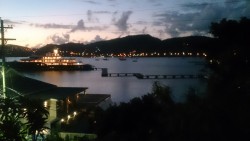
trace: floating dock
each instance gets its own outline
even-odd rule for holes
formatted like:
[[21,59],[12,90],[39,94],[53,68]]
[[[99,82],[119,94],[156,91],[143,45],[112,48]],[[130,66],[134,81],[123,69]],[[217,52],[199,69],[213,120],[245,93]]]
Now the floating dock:
[[103,68],[101,69],[102,71],[102,77],[135,77],[139,79],[195,79],[206,78],[206,76],[205,75],[197,74],[199,75],[195,74],[184,74],[168,75],[146,75],[139,73],[108,73],[108,69],[107,68]]

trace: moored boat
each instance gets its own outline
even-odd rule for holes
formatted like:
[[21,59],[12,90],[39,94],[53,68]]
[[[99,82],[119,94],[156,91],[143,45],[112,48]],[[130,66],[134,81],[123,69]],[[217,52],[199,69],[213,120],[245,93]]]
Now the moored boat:
[[39,71],[58,70],[63,70],[67,71],[72,70],[93,70],[93,66],[89,64],[85,64],[76,60],[75,58],[65,58],[59,55],[58,51],[56,48],[53,53],[48,53],[44,56],[34,56],[27,58],[21,59],[18,61],[11,62],[7,62],[7,65],[10,67],[20,71]]
[[120,58],[119,56],[119,60],[124,61],[126,60],[126,57],[125,56],[121,56]]

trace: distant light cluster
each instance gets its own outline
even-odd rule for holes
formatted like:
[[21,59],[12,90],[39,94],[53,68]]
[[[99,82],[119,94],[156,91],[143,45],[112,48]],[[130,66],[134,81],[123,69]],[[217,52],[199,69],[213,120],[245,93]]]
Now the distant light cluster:
[[61,54],[65,56],[70,55],[68,56],[85,57],[93,57],[91,58],[100,57],[122,57],[120,56],[127,57],[164,57],[185,56],[190,56],[207,57],[207,53],[203,52],[147,52],[125,53],[98,53],[82,52],[64,51],[60,51]]

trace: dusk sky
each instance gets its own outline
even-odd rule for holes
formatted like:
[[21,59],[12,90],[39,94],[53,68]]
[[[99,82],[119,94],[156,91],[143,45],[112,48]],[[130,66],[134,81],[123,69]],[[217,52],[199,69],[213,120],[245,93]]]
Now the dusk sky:
[[160,39],[192,35],[208,35],[208,30],[211,22],[218,22],[223,18],[239,20],[242,16],[250,18],[250,0],[0,0],[0,18],[4,20],[5,26],[13,25],[13,29],[8,29],[5,33],[5,37],[10,38],[15,38],[17,41],[9,41],[8,44],[14,44],[29,47],[40,47],[50,43],[61,44],[69,42],[84,43],[84,44],[97,41],[122,37],[130,35],[149,34]]

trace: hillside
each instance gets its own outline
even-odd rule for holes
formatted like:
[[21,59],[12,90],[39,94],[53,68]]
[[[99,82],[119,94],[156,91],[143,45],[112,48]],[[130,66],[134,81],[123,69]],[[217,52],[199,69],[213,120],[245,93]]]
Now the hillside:
[[[182,37],[163,40],[153,37],[149,35],[136,35],[132,36],[128,36],[121,38],[112,39],[112,40],[101,41],[89,44],[71,43],[63,44],[59,45],[49,44],[43,47],[36,50],[36,55],[44,55],[48,52],[52,52],[54,48],[59,48],[63,56],[89,56],[94,55],[98,56],[102,55],[106,56],[108,54],[115,54],[135,52],[138,54],[143,53],[151,53],[156,52],[162,54],[168,52],[181,52],[185,51],[194,52],[209,52],[213,51],[215,46],[216,40],[212,38],[200,36],[196,36]],[[31,55],[32,51],[31,49],[16,46],[16,47],[12,46],[10,50],[6,54],[6,56],[22,56],[27,55],[27,56]]]
[[[5,56],[8,57],[23,57],[31,55],[33,52],[33,50],[27,47],[24,47],[16,45],[6,45],[5,48]],[[1,49],[3,48],[0,48],[0,56],[2,55],[2,51]]]

